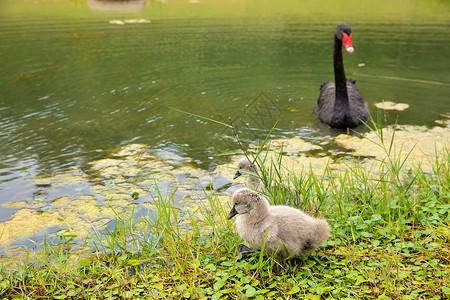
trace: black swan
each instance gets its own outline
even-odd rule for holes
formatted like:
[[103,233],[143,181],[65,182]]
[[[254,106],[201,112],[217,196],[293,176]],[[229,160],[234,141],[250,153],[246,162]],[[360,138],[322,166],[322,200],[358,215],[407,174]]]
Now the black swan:
[[342,43],[349,53],[353,53],[351,27],[346,24],[339,24],[335,31],[333,56],[334,64],[335,85],[331,82],[326,82],[321,85],[319,97],[315,106],[313,112],[322,122],[328,124],[330,127],[343,130],[349,128],[354,128],[367,121],[369,117],[369,109],[368,105],[364,100],[355,85],[355,81],[345,78],[342,53]]

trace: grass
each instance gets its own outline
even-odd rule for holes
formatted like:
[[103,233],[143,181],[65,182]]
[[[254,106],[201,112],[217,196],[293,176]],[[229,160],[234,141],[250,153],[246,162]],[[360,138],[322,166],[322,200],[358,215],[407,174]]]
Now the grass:
[[185,212],[175,206],[172,195],[159,195],[156,202],[157,214],[127,220],[117,214],[115,229],[98,234],[85,243],[93,250],[71,259],[71,236],[69,231],[57,245],[44,244],[38,257],[12,269],[1,268],[0,273],[0,296],[5,298],[34,299],[232,299],[238,298],[277,299],[443,299],[450,297],[450,266],[449,227],[450,216],[449,151],[437,154],[433,173],[424,173],[419,166],[410,171],[402,168],[406,159],[391,153],[391,146],[380,144],[389,155],[378,163],[382,172],[376,176],[369,169],[361,167],[358,161],[348,165],[345,171],[335,172],[328,166],[320,177],[311,171],[298,174],[291,173],[287,166],[282,166],[278,154],[271,160],[262,153],[257,160],[265,186],[276,186],[266,193],[274,203],[287,203],[298,207],[313,215],[327,218],[333,232],[325,245],[310,255],[291,261],[286,261],[256,253],[249,257],[241,257],[238,253],[239,238],[226,217],[230,207],[221,203],[215,192],[205,191],[209,204],[195,212]]

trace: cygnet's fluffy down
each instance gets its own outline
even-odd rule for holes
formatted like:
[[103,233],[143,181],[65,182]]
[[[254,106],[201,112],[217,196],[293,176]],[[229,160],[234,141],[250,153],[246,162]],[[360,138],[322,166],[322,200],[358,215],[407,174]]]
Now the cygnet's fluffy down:
[[[237,167],[238,169],[235,174],[233,178],[234,179],[238,178],[239,176],[243,175],[247,177],[247,187],[254,190],[261,191],[264,189],[264,185],[259,177],[259,170],[256,164],[251,162],[248,157],[245,157],[239,160]],[[241,170],[245,171],[243,172],[239,171]],[[250,174],[253,173],[255,174]]]
[[236,215],[236,228],[240,236],[248,246],[254,249],[261,249],[265,239],[264,252],[269,254],[278,253],[285,257],[292,258],[316,250],[328,237],[330,232],[330,228],[326,220],[313,218],[307,215],[301,211],[292,207],[284,206],[270,206],[266,198],[260,195],[256,192],[246,188],[241,188],[234,193],[232,197],[232,208],[228,216],[229,219]]

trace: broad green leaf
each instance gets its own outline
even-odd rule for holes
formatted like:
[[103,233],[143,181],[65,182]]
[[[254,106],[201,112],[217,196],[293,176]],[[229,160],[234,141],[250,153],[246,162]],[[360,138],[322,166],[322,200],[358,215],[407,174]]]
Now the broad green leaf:
[[220,299],[220,297],[224,294],[220,293],[216,293],[212,295],[211,300],[216,300]]
[[85,258],[81,258],[79,262],[82,267],[86,267],[92,263],[92,260],[87,259]]
[[249,287],[246,291],[245,295],[248,297],[254,297],[256,294],[256,289],[253,287]]
[[300,291],[300,287],[296,285],[288,292],[286,293],[290,295],[291,295],[296,293]]

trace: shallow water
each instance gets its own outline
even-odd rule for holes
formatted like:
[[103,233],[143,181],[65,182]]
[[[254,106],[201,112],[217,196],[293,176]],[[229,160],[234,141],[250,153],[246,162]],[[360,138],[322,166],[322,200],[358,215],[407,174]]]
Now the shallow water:
[[[44,196],[50,201],[60,195],[82,193],[69,188],[49,192],[36,185],[30,178],[68,168],[76,167],[88,172],[88,162],[109,156],[111,149],[132,143],[149,144],[149,152],[165,158],[193,158],[192,166],[211,170],[228,159],[222,153],[239,148],[232,138],[233,133],[225,127],[172,111],[172,107],[228,123],[230,118],[239,129],[241,138],[246,144],[262,140],[278,119],[273,138],[299,136],[312,143],[320,143],[323,139],[340,133],[320,123],[312,113],[321,82],[333,79],[332,60],[332,43],[334,27],[342,21],[352,25],[355,54],[344,54],[346,74],[357,81],[357,85],[366,101],[372,104],[383,100],[407,103],[411,107],[404,112],[385,112],[387,123],[413,124],[431,126],[439,114],[450,111],[450,59],[447,52],[450,47],[450,4],[446,1],[348,1],[282,1],[148,1],[132,2],[134,6],[125,10],[111,10],[94,1],[0,1],[0,203],[12,201],[30,201]],[[9,220],[15,208],[1,207],[0,221]],[[371,112],[374,117],[378,110],[371,104]],[[95,173],[87,174],[94,181]],[[127,23],[126,20],[145,20]]]

